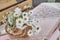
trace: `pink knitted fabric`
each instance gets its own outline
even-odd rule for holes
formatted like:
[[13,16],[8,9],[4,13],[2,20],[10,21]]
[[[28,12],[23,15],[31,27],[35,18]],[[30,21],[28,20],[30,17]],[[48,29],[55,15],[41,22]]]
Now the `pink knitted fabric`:
[[0,39],[1,40],[9,40],[10,39],[8,35],[3,35],[5,36],[1,36]]

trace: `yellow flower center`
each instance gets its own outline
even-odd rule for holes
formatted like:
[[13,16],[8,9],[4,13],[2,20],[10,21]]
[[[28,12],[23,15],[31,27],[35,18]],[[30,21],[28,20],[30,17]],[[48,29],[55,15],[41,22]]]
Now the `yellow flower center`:
[[24,18],[24,20],[27,20],[27,18]]
[[37,27],[37,30],[39,30],[39,27]]
[[21,21],[18,22],[21,24]]
[[29,32],[29,34],[32,34],[32,32]]

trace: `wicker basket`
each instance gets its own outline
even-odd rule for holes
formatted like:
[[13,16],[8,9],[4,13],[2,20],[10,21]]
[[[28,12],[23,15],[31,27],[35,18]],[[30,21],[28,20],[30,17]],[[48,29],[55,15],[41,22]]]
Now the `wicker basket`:
[[[20,29],[15,27],[11,27],[8,25],[6,25],[5,29],[8,34],[13,37],[22,38],[26,38],[27,36],[28,38],[27,33],[31,28],[32,30],[32,27],[27,25],[27,26],[24,30],[20,30]],[[10,29],[14,31],[12,32],[14,33],[10,33]],[[11,28],[12,28],[13,29],[11,29]]]

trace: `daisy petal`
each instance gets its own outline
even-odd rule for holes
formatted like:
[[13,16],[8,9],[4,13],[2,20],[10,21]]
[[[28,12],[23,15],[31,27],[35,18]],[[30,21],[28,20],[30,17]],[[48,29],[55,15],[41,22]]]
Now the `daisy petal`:
[[15,10],[15,13],[17,11],[21,11],[21,9],[17,7]]
[[30,36],[34,35],[33,34],[32,30],[29,30],[27,35]]
[[19,17],[16,21],[16,27],[22,29],[23,24],[24,24],[22,19],[20,18]]

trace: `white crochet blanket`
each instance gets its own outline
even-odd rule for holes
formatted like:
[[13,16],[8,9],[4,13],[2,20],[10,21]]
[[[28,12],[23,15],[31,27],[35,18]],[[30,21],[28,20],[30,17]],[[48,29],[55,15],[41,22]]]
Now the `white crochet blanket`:
[[41,4],[36,7],[36,8],[32,10],[33,13],[31,17],[33,20],[35,18],[40,19],[40,23],[37,23],[42,29],[40,33],[39,32],[38,36],[36,36],[35,40],[36,38],[39,39],[41,38],[41,40],[45,40],[43,39],[47,37],[47,39],[50,40],[48,39],[51,35],[52,36],[53,33],[56,27],[58,27],[58,25],[60,22],[59,23],[60,15],[60,3],[41,3]]
[[44,17],[42,18],[49,17],[60,17],[60,3],[42,3],[39,5],[34,9],[33,10],[33,14],[36,14],[34,16],[38,17],[39,18]]

